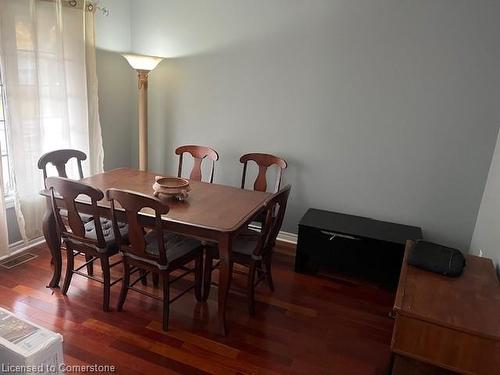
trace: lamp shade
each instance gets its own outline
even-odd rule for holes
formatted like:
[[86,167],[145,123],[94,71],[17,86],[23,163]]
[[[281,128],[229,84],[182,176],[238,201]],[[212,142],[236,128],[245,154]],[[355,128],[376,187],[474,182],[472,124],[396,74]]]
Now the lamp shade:
[[123,54],[122,56],[127,60],[131,67],[137,70],[150,71],[154,69],[159,63],[163,59],[159,57],[130,54]]

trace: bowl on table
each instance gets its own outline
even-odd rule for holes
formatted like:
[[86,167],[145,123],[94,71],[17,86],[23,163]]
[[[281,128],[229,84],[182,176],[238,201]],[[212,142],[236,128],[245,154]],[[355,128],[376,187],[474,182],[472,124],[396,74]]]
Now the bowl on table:
[[176,177],[171,177],[155,176],[155,182],[153,185],[154,192],[154,196],[160,198],[173,198],[179,200],[183,200],[187,198],[189,194],[190,189],[189,182],[187,179]]

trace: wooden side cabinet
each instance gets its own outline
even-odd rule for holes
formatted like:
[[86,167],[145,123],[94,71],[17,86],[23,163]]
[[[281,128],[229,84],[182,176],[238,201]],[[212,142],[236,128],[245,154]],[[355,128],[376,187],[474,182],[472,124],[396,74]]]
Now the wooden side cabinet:
[[468,255],[466,259],[467,264],[462,275],[457,278],[446,277],[410,266],[406,262],[409,252],[413,251],[414,242],[408,240],[394,307],[395,323],[391,346],[394,356],[393,374],[446,374],[450,373],[471,374],[500,374],[500,285],[491,259],[481,258]]

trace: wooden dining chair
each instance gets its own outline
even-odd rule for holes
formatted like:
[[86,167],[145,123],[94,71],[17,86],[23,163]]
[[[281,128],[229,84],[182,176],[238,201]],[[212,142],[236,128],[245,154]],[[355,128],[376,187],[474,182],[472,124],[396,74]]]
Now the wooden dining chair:
[[[232,261],[248,269],[247,276],[247,285],[246,289],[249,313],[255,315],[255,288],[261,281],[266,280],[271,291],[274,291],[274,285],[272,275],[272,256],[277,236],[281,228],[291,187],[287,185],[277,193],[276,192],[266,204],[264,212],[265,219],[260,232],[253,230],[245,230],[234,239],[232,246]],[[203,298],[205,301],[208,297],[212,283],[211,278],[212,271],[218,266],[213,264],[213,260],[219,257],[216,247],[207,246],[204,267],[204,283]],[[234,273],[241,273],[235,270]]]
[[253,188],[254,190],[263,192],[267,191],[267,176],[266,176],[268,168],[274,165],[278,167],[276,178],[272,192],[274,193],[279,191],[281,184],[283,172],[287,167],[287,162],[283,159],[270,154],[260,153],[249,153],[241,156],[240,161],[243,165],[243,169],[241,187],[243,190],[245,187],[248,162],[252,161],[256,163],[258,167],[258,174],[254,182]]
[[[200,302],[202,297],[203,267],[203,248],[200,242],[196,240],[164,231],[161,215],[168,214],[169,207],[157,198],[129,191],[114,189],[108,189],[105,196],[111,203],[111,212],[113,225],[123,259],[123,281],[117,309],[122,311],[129,289],[156,299],[161,299],[155,295],[134,287],[136,283],[146,277],[150,273],[158,275],[162,282],[163,320],[163,330],[168,330],[169,312],[169,305],[194,287],[196,299]],[[195,283],[190,286],[173,298],[170,298],[170,285],[193,272],[195,277]],[[116,218],[117,208],[115,202],[117,202],[125,212],[129,228],[128,243],[120,240],[119,223]],[[154,217],[149,224],[142,223],[139,219],[139,212],[146,208],[154,211]],[[139,277],[131,283],[131,275],[139,271]],[[170,279],[171,272],[180,270],[181,274]],[[193,260],[195,264],[193,269],[186,266]],[[146,274],[140,271],[146,269]]]
[[78,171],[80,180],[84,178],[83,177],[82,161],[87,160],[87,155],[83,152],[78,150],[72,149],[61,149],[48,152],[44,154],[39,158],[38,163],[38,168],[43,170],[43,177],[44,181],[48,177],[47,170],[47,165],[52,164],[56,168],[59,177],[68,178],[66,168],[67,164],[70,159],[75,158],[77,162]]
[[[104,285],[103,296],[103,311],[109,311],[110,287],[121,279],[111,281],[110,269],[121,262],[120,260],[110,265],[109,258],[118,253],[119,248],[115,240],[115,234],[110,220],[99,216],[97,204],[104,196],[102,191],[84,183],[60,177],[47,177],[46,186],[51,194],[51,202],[53,213],[56,219],[58,233],[65,245],[67,256],[66,272],[62,290],[62,294],[66,295],[74,273],[99,282]],[[91,201],[90,206],[92,221],[85,223],[77,209],[75,199],[82,195],[88,197]],[[104,278],[99,279],[91,275],[80,272],[81,269],[99,258]],[[89,260],[78,268],[74,269],[74,256],[78,254],[84,254]],[[119,223],[119,231],[122,237],[126,237],[128,228],[125,224]],[[63,207],[67,210],[67,219],[64,221],[60,212]],[[63,199],[56,199],[56,195]]]
[[[74,158],[76,160],[77,164],[79,179],[83,179],[84,175],[83,176],[82,161],[87,160],[87,155],[81,151],[73,149],[60,149],[45,153],[38,159],[38,168],[43,171],[44,186],[46,187],[45,181],[48,176],[47,168],[48,164],[52,164],[56,168],[58,176],[66,178],[68,177],[66,168],[69,160]],[[87,265],[87,272],[89,275],[93,275],[93,263],[91,262],[89,256],[86,259]],[[83,222],[88,222],[92,220],[92,216],[82,213],[81,216]],[[67,216],[68,214],[66,209],[61,209],[60,213],[64,220],[67,220]]]
[[194,159],[194,163],[192,169],[190,173],[190,179],[198,181],[202,181],[202,172],[201,167],[203,159],[207,158],[211,160],[211,169],[209,182],[212,183],[214,177],[215,163],[219,158],[218,152],[211,148],[203,146],[195,145],[185,145],[177,148],[174,152],[179,156],[178,173],[178,177],[181,177],[182,173],[183,161],[183,157],[185,153],[189,153]]

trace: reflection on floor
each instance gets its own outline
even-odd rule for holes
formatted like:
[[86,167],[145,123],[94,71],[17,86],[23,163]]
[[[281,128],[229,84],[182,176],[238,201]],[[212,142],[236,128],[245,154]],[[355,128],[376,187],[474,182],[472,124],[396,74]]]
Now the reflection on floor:
[[[160,302],[130,291],[123,312],[106,312],[101,311],[102,291],[99,283],[75,275],[67,297],[63,296],[58,289],[52,290],[45,287],[51,276],[50,257],[45,245],[29,250],[39,255],[36,259],[12,269],[0,271],[0,306],[15,312],[20,316],[63,334],[66,364],[115,364],[118,373],[129,374],[177,373],[192,374],[382,374],[387,372],[390,359],[390,341],[393,323],[388,317],[394,298],[394,294],[370,284],[314,277],[295,273],[293,269],[293,257],[278,251],[274,259],[274,276],[276,291],[271,294],[263,283],[257,289],[256,317],[248,316],[245,295],[237,291],[231,292],[228,313],[230,332],[227,338],[216,334],[217,288],[213,288],[207,304],[196,303],[192,291],[171,305],[170,332],[161,332],[161,311]],[[112,286],[111,304],[115,307],[120,285]],[[242,276],[236,275],[235,285],[245,285]],[[114,276],[119,276],[122,267],[116,266]],[[149,280],[148,289],[154,291]]]

